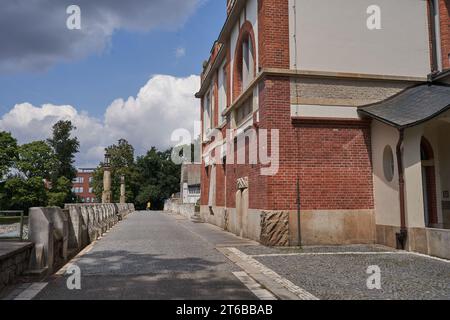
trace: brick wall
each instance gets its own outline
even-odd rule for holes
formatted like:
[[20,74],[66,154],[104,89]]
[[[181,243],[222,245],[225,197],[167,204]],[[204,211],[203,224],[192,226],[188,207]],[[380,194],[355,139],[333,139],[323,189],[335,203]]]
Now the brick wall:
[[443,69],[450,69],[450,0],[440,0],[439,5],[440,20],[441,42],[442,51]]
[[287,0],[258,0],[258,24],[259,38],[258,42],[259,48],[259,64],[260,68],[284,68],[288,69],[290,67],[289,50],[289,6]]
[[205,167],[204,163],[202,164],[201,173],[201,190],[200,205],[208,205],[209,187],[209,174],[208,167]]
[[290,79],[279,77],[266,78],[264,88],[260,91],[261,105],[261,127],[272,129],[279,129],[280,141],[280,169],[278,175],[272,177],[268,177],[266,195],[270,199],[264,209],[281,210],[295,210],[297,192],[296,188],[297,176],[300,180],[301,196],[301,204],[303,210],[340,209],[373,209],[373,202],[370,127],[366,122],[349,122],[325,120],[318,120],[314,121],[306,120],[293,124],[290,115]]
[[[280,145],[280,169],[278,175],[271,177],[260,175],[261,165],[243,165],[231,164],[229,160],[226,166],[217,166],[216,182],[217,186],[216,199],[217,206],[235,207],[236,182],[238,178],[249,177],[249,205],[251,209],[284,210],[296,210],[296,188],[297,176],[300,180],[302,210],[328,210],[373,209],[373,195],[370,135],[370,126],[367,122],[315,121],[292,122],[290,110],[292,81],[290,77],[268,76],[259,83],[259,122],[255,129],[279,129]],[[288,0],[258,0],[259,65],[264,68],[280,68],[289,69],[289,49]],[[208,205],[209,179],[203,166],[202,171],[202,205]],[[237,147],[235,146],[235,164],[237,161]],[[269,151],[273,149],[269,137]],[[226,184],[226,193],[220,192]],[[246,153],[250,150],[247,142]],[[228,103],[231,98],[228,92]],[[227,57],[231,56],[228,50]],[[228,120],[227,127],[231,126]]]

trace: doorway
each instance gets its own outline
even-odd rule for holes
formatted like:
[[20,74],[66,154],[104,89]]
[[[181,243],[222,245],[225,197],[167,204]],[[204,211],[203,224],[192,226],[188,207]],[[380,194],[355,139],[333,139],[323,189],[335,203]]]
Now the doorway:
[[435,163],[435,159],[433,149],[431,145],[428,140],[424,137],[422,137],[421,142],[421,153],[423,192],[424,208],[425,226],[429,228],[435,227],[438,223],[437,206],[436,182]]

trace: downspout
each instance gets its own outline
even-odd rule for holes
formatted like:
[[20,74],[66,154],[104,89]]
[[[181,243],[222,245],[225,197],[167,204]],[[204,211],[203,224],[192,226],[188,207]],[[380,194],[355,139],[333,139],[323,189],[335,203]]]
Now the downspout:
[[408,235],[408,231],[406,227],[406,220],[405,197],[405,187],[404,172],[402,151],[401,149],[404,139],[404,128],[399,129],[399,139],[396,150],[397,157],[397,161],[399,180],[399,187],[400,209],[400,221],[401,225],[400,232],[396,233],[397,245],[397,249],[405,250],[407,237]]
[[[298,170],[300,166],[298,164],[297,169],[297,209],[297,226],[298,246],[302,248],[301,220],[301,207],[300,184],[300,178]],[[297,11],[296,4],[295,1],[292,8],[294,15],[294,43],[295,61],[294,66],[296,73],[298,72],[297,63],[298,56],[297,47]],[[300,159],[299,152],[299,133],[298,128],[295,128],[296,134],[297,155],[297,159]],[[299,96],[297,78],[296,76],[295,81],[296,98],[300,97]]]
[[301,229],[301,223],[300,218],[301,220],[301,215],[300,188],[300,180],[298,175],[297,177],[297,221],[298,239],[298,246],[300,247],[302,246]]
[[431,39],[432,60],[431,63],[432,73],[438,72],[439,71],[438,60],[438,52],[437,48],[438,44],[437,37],[437,29],[435,17],[436,9],[436,4],[434,0],[429,0],[429,7],[428,11],[430,27]]

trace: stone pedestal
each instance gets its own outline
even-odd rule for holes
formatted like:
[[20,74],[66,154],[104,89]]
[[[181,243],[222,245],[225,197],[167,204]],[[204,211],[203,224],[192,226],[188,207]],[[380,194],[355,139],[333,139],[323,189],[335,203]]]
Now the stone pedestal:
[[121,178],[120,195],[120,202],[121,204],[125,204],[126,202],[126,195],[125,182],[125,178],[123,175]]
[[103,184],[102,203],[111,203],[112,201],[111,182],[111,172],[109,168],[104,168]]

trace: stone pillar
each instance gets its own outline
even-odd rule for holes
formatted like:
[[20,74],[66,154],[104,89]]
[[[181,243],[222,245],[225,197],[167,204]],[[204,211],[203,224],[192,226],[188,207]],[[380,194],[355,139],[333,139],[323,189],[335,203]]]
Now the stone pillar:
[[121,177],[120,194],[120,202],[121,204],[125,204],[126,202],[126,198],[125,191],[126,193],[125,184],[125,176],[122,175]]
[[111,182],[111,172],[109,167],[105,167],[104,170],[103,182],[103,186],[102,203],[111,203],[112,201]]

